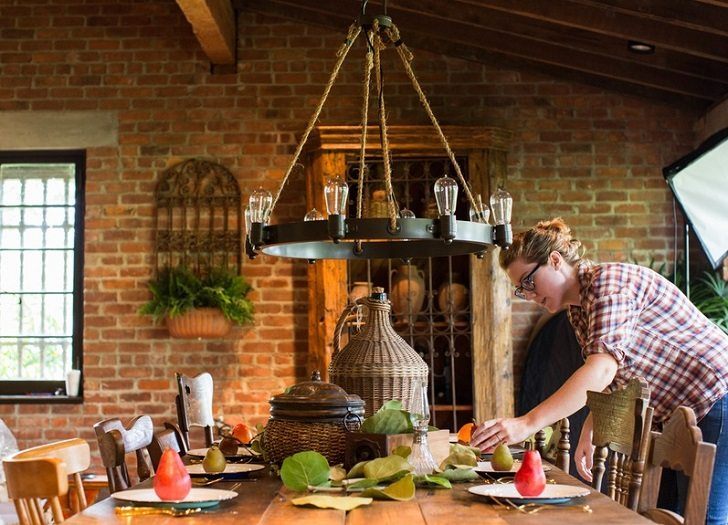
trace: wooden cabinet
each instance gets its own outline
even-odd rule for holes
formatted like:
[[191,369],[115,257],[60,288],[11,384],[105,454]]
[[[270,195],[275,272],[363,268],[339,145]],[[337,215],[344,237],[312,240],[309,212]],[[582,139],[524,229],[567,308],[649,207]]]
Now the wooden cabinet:
[[[351,294],[364,293],[372,286],[383,286],[393,302],[393,323],[397,331],[429,363],[431,380],[430,399],[433,406],[433,424],[454,430],[474,417],[480,421],[488,417],[512,415],[513,411],[513,377],[512,370],[510,288],[506,275],[498,268],[496,247],[480,259],[472,255],[404,260],[380,260],[318,261],[309,266],[309,369],[327,370],[331,358],[334,327]],[[409,208],[420,218],[437,212],[431,185],[445,172],[455,174],[434,131],[430,126],[389,127],[390,147],[393,153],[393,181],[400,208]],[[346,175],[350,185],[351,210],[355,210],[360,128],[355,126],[327,126],[316,129],[310,140],[307,180],[307,207],[325,211],[323,188],[327,178]],[[483,194],[484,202],[505,177],[507,132],[498,129],[478,127],[443,127],[444,132],[474,192]],[[378,129],[371,126],[367,162],[369,173],[364,189],[364,216],[387,216],[381,193],[381,162]],[[458,219],[468,219],[469,208],[461,190],[458,208]]]

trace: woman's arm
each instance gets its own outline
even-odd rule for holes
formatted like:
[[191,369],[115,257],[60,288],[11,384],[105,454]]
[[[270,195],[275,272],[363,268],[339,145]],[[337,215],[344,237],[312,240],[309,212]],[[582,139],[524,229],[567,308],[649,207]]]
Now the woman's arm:
[[486,451],[501,443],[516,443],[524,440],[537,431],[559,420],[572,414],[584,406],[586,402],[586,394],[588,390],[601,392],[613,381],[618,368],[618,363],[609,353],[590,354],[583,365],[573,373],[565,383],[553,394],[525,415],[517,418],[495,419],[484,422],[476,429],[471,440],[471,445]]

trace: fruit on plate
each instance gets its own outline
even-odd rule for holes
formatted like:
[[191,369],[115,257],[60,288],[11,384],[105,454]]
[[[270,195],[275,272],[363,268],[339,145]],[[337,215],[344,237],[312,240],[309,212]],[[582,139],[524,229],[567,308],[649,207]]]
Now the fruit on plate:
[[514,482],[517,492],[525,497],[532,497],[540,495],[543,492],[546,482],[543,466],[539,452],[534,450],[527,450],[524,455],[522,465],[514,477]]
[[226,467],[226,460],[224,454],[217,445],[212,445],[208,450],[202,463],[203,470],[207,473],[216,473],[223,472]]
[[466,445],[469,445],[471,440],[472,434],[476,427],[476,425],[472,422],[463,425],[459,430],[457,434],[458,443]]
[[235,438],[241,443],[246,444],[250,443],[253,438],[253,431],[249,426],[244,423],[238,423],[232,428],[231,435]]
[[238,440],[231,436],[224,436],[220,442],[219,447],[223,454],[227,456],[234,455],[238,453],[238,448],[240,444]]
[[182,461],[178,453],[170,449],[166,449],[163,453],[153,480],[153,487],[155,492],[161,500],[170,501],[181,501],[187,496],[191,489],[191,478]]
[[510,471],[514,464],[514,460],[508,446],[504,443],[500,443],[495,449],[491,458],[491,465],[494,471]]

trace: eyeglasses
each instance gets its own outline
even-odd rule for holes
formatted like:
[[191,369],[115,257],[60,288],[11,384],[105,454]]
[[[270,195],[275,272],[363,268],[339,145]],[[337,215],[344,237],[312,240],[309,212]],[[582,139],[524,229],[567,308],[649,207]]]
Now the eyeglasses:
[[521,299],[526,300],[525,292],[531,292],[535,291],[534,276],[536,272],[544,263],[540,263],[530,272],[523,278],[521,279],[520,286],[515,287],[514,292],[515,296]]

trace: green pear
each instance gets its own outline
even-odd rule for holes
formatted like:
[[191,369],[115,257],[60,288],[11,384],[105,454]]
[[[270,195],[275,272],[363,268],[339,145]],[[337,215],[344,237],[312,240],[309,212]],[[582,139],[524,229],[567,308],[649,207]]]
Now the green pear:
[[226,460],[224,455],[217,445],[212,445],[208,450],[202,463],[203,470],[207,473],[216,473],[223,472],[226,467]]
[[509,448],[505,443],[501,443],[496,448],[493,453],[491,460],[491,465],[494,471],[509,471],[513,467],[514,461]]

